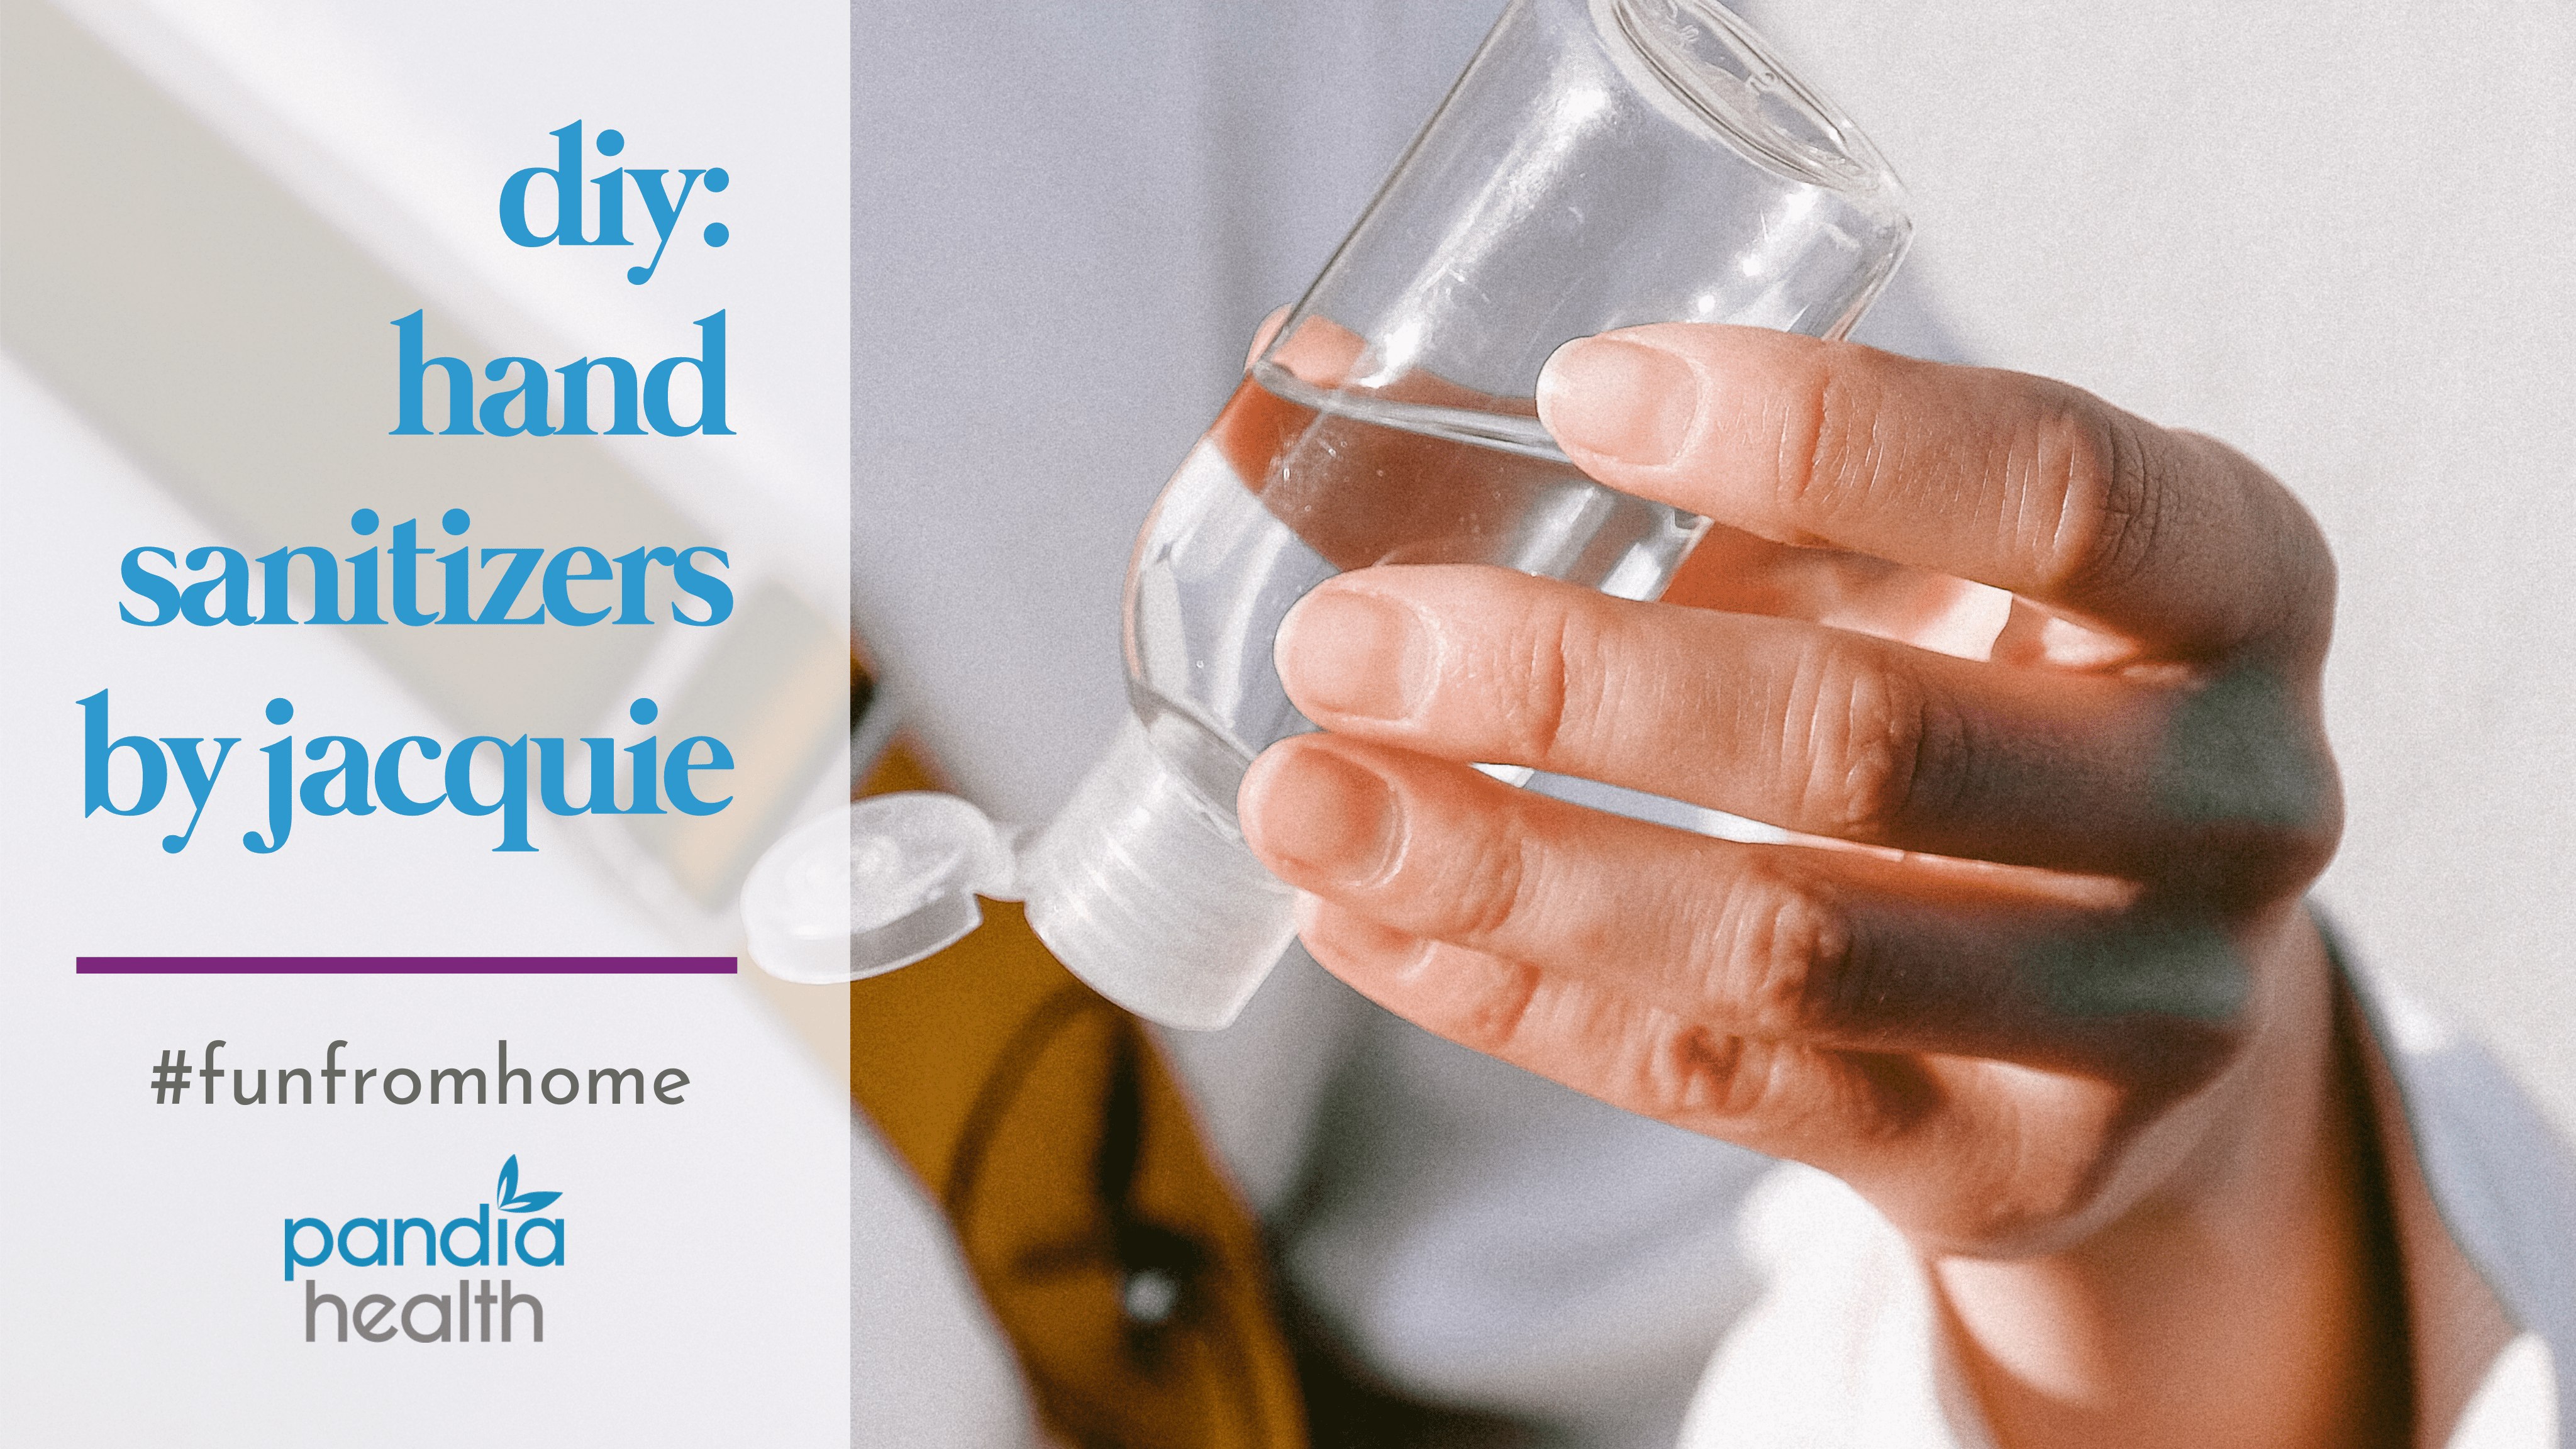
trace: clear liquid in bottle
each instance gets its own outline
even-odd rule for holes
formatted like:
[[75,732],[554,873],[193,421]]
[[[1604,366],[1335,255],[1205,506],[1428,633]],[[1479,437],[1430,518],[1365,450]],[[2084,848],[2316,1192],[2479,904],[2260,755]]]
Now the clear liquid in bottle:
[[1603,487],[1566,460],[1534,416],[1316,388],[1273,364],[1257,365],[1179,469],[1146,524],[1129,578],[1124,619],[1131,702],[1158,755],[1230,826],[1236,787],[1253,757],[1271,741],[1315,728],[1290,703],[1272,665],[1272,645],[1284,614],[1306,592],[1335,573],[1382,564],[1478,562],[1575,582],[1621,597],[1643,599],[1659,593],[1705,525],[1695,515]]

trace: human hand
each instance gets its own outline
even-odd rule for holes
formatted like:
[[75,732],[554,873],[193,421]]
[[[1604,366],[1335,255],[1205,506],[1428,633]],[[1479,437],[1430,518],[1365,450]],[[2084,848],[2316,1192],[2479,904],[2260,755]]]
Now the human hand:
[[[2231,1442],[2349,1440],[2349,1369],[2384,1358],[2357,1125],[2338,1067],[2330,967],[2299,896],[2333,851],[2341,812],[2318,702],[2334,589],[2328,552],[2304,510],[2263,471],[2214,440],[2162,430],[2064,385],[1754,330],[1665,324],[1569,345],[1541,381],[1542,415],[1575,462],[1609,485],[1711,516],[1716,528],[1673,591],[1703,609],[1633,603],[1488,568],[1376,568],[1319,587],[1282,626],[1277,661],[1295,703],[1330,732],[1274,745],[1245,778],[1240,815],[1255,852],[1302,893],[1300,931],[1316,958],[1367,994],[1431,1029],[1641,1113],[1825,1168],[1852,1183],[1921,1249],[1973,1348],[1971,1365],[2007,1443],[2146,1432],[2138,1398],[2185,1369],[2217,1408],[2216,1378],[2256,1376]],[[1492,782],[1471,761],[1523,764],[1668,795],[1787,827],[1791,845],[1740,845],[1601,814]],[[2260,1381],[2281,1352],[2304,1355],[2306,1382]]]

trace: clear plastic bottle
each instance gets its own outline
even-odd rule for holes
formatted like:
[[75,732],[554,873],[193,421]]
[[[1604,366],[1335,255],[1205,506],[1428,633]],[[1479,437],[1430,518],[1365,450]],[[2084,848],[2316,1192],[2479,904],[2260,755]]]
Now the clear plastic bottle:
[[1272,741],[1315,728],[1290,703],[1271,660],[1280,619],[1314,585],[1340,571],[1383,563],[1488,563],[1583,583],[1632,599],[1657,593],[1703,528],[1697,517],[1600,486],[1567,462],[1534,418],[1334,393],[1267,358],[1256,366],[1172,479],[1144,526],[1126,584],[1123,625],[1133,724],[1034,848],[1024,883],[1034,928],[1104,994],[1171,1025],[1222,1025],[1289,943],[1288,895],[1246,852],[1234,814],[1235,793],[1252,759]]
[[[1567,460],[1536,418],[1535,383],[1546,358],[1566,340],[1652,320],[1728,322],[1839,336],[1892,274],[1910,233],[1894,177],[1859,132],[1781,66],[1739,20],[1705,0],[1515,0],[1361,220],[1176,473],[1146,522],[1126,581],[1125,646],[1133,719],[1065,806],[1004,872],[983,843],[948,852],[983,873],[939,888],[1026,899],[1031,924],[1062,961],[1113,1000],[1166,1025],[1213,1028],[1231,1020],[1290,942],[1292,895],[1251,857],[1234,818],[1235,790],[1254,756],[1276,739],[1314,728],[1289,702],[1271,663],[1276,627],[1294,601],[1333,573],[1389,562],[1485,563],[1578,582],[1627,598],[1655,597],[1704,528],[1701,519],[1593,483]],[[871,800],[856,808],[852,909],[877,922],[889,881],[862,879],[857,855],[899,832],[916,862],[918,829],[892,821],[913,806]]]

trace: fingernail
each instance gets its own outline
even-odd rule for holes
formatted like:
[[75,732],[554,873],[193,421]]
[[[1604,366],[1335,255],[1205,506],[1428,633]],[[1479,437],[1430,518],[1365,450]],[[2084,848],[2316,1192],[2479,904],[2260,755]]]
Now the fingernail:
[[1560,444],[1640,466],[1666,463],[1681,452],[1699,407],[1697,376],[1682,358],[1663,350],[1611,337],[1590,337],[1568,342],[1551,355],[1540,376],[1536,395],[1541,419]]
[[1274,654],[1280,676],[1302,708],[1363,719],[1398,720],[1409,718],[1427,692],[1433,669],[1434,645],[1424,621],[1410,605],[1360,590],[1326,586],[1308,595],[1287,614],[1278,633]]
[[1326,749],[1293,746],[1266,754],[1246,777],[1245,821],[1261,854],[1274,858],[1308,879],[1357,884],[1381,875],[1394,857],[1402,832],[1402,808],[1393,790],[1376,774]]

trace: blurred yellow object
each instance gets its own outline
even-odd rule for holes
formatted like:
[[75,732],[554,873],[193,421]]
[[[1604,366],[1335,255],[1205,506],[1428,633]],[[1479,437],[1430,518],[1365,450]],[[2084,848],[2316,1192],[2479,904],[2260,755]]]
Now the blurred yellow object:
[[[995,1318],[1013,1342],[1041,1416],[1070,1444],[1128,1449],[1302,1449],[1307,1439],[1296,1374],[1274,1307],[1258,1231],[1233,1186],[1205,1154],[1196,1120],[1154,1044],[1134,1019],[1071,976],[1031,932],[1019,905],[986,901],[984,926],[935,957],[850,987],[852,1094],[941,1205]],[[860,793],[936,787],[930,773],[900,741],[872,769]]]

